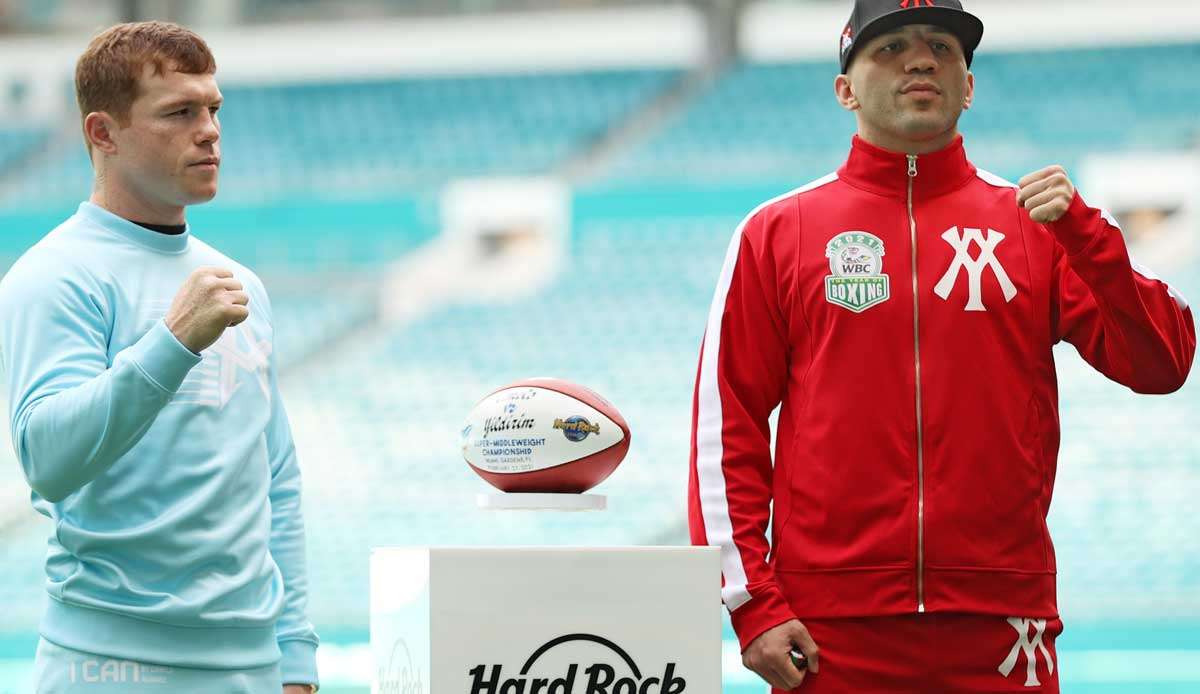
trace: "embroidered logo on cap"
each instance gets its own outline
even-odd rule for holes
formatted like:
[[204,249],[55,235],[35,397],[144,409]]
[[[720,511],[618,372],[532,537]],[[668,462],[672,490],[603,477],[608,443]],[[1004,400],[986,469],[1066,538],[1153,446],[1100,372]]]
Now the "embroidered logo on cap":
[[853,45],[853,34],[851,25],[847,24],[841,38],[841,51],[844,53]]
[[914,8],[922,6],[923,1],[925,7],[935,7],[933,0],[902,0],[899,8],[904,9]]

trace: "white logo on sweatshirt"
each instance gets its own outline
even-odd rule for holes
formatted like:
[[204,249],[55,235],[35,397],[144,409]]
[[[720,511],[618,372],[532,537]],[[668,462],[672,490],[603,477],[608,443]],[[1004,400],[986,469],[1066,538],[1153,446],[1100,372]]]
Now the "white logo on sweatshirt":
[[202,353],[203,361],[194,368],[182,385],[171,403],[204,405],[223,409],[242,386],[246,375],[250,376],[269,403],[271,397],[268,368],[272,345],[268,339],[257,339],[249,328],[244,323],[225,330],[217,341]]
[[[982,275],[985,268],[990,267],[1002,290],[1006,302],[1010,302],[1017,294],[1017,290],[995,255],[995,250],[999,243],[1004,240],[1005,235],[992,229],[986,230],[986,235],[980,229],[964,228],[960,234],[958,227],[952,227],[942,234],[942,238],[955,250],[955,256],[949,268],[934,288],[934,293],[945,301],[949,298],[961,270],[965,269],[968,274],[968,298],[964,311],[986,311],[981,294]],[[973,242],[980,250],[977,257],[971,258],[970,247]]]
[[[1055,666],[1050,653],[1043,643],[1047,620],[1038,619],[1007,618],[1008,623],[1018,632],[1018,637],[1007,656],[997,669],[1006,679],[1015,667],[1020,653],[1024,652],[1026,660],[1026,676],[1025,687],[1041,686],[1037,674],[1037,654],[1039,650],[1045,658],[1049,675],[1053,675]],[[1035,631],[1031,639],[1029,632],[1031,625]]]

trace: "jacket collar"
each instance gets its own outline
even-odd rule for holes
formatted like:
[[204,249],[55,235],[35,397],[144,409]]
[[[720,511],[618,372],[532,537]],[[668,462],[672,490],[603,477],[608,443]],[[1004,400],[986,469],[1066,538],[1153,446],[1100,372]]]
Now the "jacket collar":
[[[866,191],[885,196],[907,198],[909,165],[907,155],[879,148],[854,135],[849,157],[838,171],[839,179]],[[914,199],[935,197],[960,188],[976,174],[976,167],[967,160],[961,135],[942,150],[917,156],[916,166],[917,174],[912,180]]]

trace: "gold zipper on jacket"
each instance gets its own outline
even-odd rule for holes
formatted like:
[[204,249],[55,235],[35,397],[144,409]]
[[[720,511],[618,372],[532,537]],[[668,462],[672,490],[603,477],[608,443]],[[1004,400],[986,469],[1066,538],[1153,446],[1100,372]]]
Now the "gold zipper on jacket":
[[924,571],[924,473],[920,346],[919,327],[918,259],[917,250],[917,231],[913,203],[913,185],[917,172],[917,155],[907,155],[908,166],[907,197],[907,207],[910,227],[913,303],[913,324],[915,371],[915,394],[917,441],[918,487],[918,506],[917,511],[918,529],[917,552],[917,594],[918,612],[925,612],[923,575]]

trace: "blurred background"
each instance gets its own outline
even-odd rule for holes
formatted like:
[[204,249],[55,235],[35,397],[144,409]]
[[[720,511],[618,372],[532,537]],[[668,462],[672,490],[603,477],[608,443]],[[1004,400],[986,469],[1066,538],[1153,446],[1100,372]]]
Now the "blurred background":
[[[273,296],[283,389],[304,474],[312,617],[319,630],[323,692],[367,692],[372,669],[368,644],[368,548],[381,545],[686,544],[685,494],[692,387],[704,321],[726,245],[739,220],[758,203],[830,172],[844,159],[855,122],[832,98],[837,46],[850,1],[434,0],[0,0],[0,272],[89,195],[91,176],[71,87],[73,64],[93,33],[119,20],[170,19],[196,28],[215,50],[224,94],[221,191],[214,202],[188,211],[194,234],[259,272]],[[978,165],[1010,180],[1053,162],[1065,164],[1087,199],[1116,213],[1139,259],[1190,297],[1200,296],[1200,77],[1200,8],[1192,1],[972,0],[988,29],[975,60],[977,103],[961,121],[969,154]],[[1063,438],[1050,525],[1056,541],[1064,633],[1058,643],[1064,693],[1200,692],[1200,378],[1166,397],[1137,396],[1094,372],[1067,346],[1059,348]],[[609,495],[608,512],[575,515],[483,512],[474,495],[490,489],[463,463],[457,446],[460,423],[478,398],[500,385],[539,374],[588,384],[618,405],[634,432],[629,458],[596,492]],[[26,692],[44,597],[42,560],[51,523],[34,512],[5,428],[0,453],[0,692]],[[726,625],[725,692],[761,694]]]

